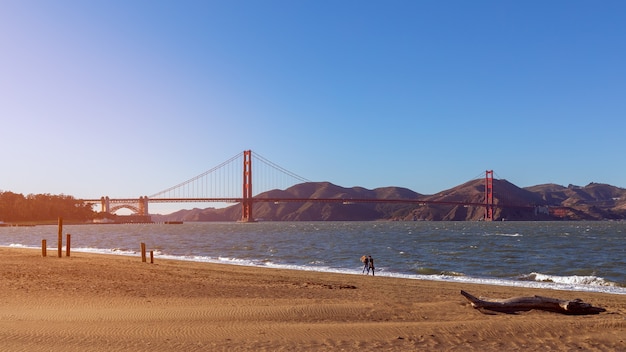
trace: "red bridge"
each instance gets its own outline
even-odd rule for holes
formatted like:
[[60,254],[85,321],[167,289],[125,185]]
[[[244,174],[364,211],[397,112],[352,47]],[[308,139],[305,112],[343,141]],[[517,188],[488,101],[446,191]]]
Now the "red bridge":
[[[149,203],[197,203],[201,202],[218,203],[240,203],[242,207],[242,216],[241,221],[246,222],[254,221],[253,212],[253,204],[260,202],[316,202],[349,204],[362,203],[397,203],[424,205],[430,204],[454,205],[480,207],[484,208],[484,221],[490,221],[494,220],[494,208],[507,206],[500,204],[494,204],[493,194],[493,170],[485,171],[484,201],[477,203],[418,199],[376,199],[366,198],[360,199],[320,198],[291,198],[255,197],[253,193],[253,179],[255,187],[260,190],[257,194],[274,189],[284,189],[295,184],[309,181],[275,164],[263,157],[255,153],[255,165],[259,163],[259,169],[253,175],[253,154],[251,150],[246,150],[210,170],[186,181],[150,196],[142,196],[138,198],[111,198],[104,196],[99,199],[84,199],[89,203],[100,204],[102,213],[112,214],[123,208],[130,209],[136,216],[149,218]],[[235,181],[238,177],[242,177],[243,182]],[[520,206],[526,208],[533,208],[533,206]]]

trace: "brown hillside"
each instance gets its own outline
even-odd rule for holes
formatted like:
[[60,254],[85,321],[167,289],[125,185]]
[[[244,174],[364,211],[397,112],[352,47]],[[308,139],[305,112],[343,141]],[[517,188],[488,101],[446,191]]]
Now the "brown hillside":
[[600,183],[591,183],[584,187],[572,185],[566,187],[551,185],[544,185],[529,187],[528,190],[537,194],[551,206],[560,206],[568,209],[569,213],[568,218],[575,219],[595,220],[610,219],[626,219],[626,190],[622,188]]
[[[424,198],[430,201],[445,202],[458,202],[471,203],[480,205],[426,205],[418,208],[413,211],[412,217],[419,220],[452,221],[478,221],[483,219],[485,214],[484,201],[485,184],[483,180],[473,180],[455,187]],[[508,205],[504,208],[496,207],[494,213],[494,219],[524,220],[537,219],[534,210],[531,206],[545,204],[537,195],[516,186],[505,180],[493,179],[494,205]]]
[[[405,188],[395,187],[385,187],[371,190],[360,187],[345,188],[328,182],[309,182],[295,185],[285,190],[274,190],[260,194],[255,198],[276,199],[335,199],[344,200],[336,203],[310,201],[294,202],[255,202],[253,210],[254,218],[272,221],[358,221],[383,220],[474,221],[478,221],[484,219],[484,180],[479,179],[470,181],[453,188],[431,195],[423,195]],[[591,220],[610,219],[626,219],[626,190],[605,184],[592,183],[584,187],[570,185],[566,187],[553,184],[540,185],[524,188],[520,188],[503,179],[493,179],[494,208],[494,219],[521,220],[538,220],[579,219]],[[184,210],[165,216],[153,216],[154,221],[176,220],[185,221],[238,221],[241,216],[240,204],[221,209],[200,209]],[[350,202],[351,199],[400,199],[423,200],[426,203],[360,203]],[[447,202],[470,204],[469,205],[441,204]],[[442,202],[436,204],[429,202]]]

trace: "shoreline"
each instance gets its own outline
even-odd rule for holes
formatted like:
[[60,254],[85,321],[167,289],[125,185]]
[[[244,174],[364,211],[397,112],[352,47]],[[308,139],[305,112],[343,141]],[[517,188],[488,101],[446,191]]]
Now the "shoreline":
[[[159,259],[153,264],[141,262],[140,257],[72,252],[71,257],[42,257],[39,250],[1,247],[0,252],[0,339],[8,350],[46,351],[55,346],[71,351],[171,351],[240,350],[270,351],[391,350],[453,350],[476,351],[525,350],[625,350],[626,344],[626,296],[604,293],[580,292],[407,279],[379,276],[353,275]],[[534,310],[517,314],[483,314],[469,305],[459,290],[464,290],[476,296],[503,298],[538,295],[568,300],[578,298],[608,310],[597,315],[573,316]]]
[[[474,284],[534,289],[541,289],[577,292],[591,292],[622,295],[626,295],[626,286],[622,286],[617,283],[610,285],[599,285],[555,282],[552,278],[560,278],[556,276],[552,276],[535,273],[530,274],[548,278],[544,280],[518,280],[502,278],[483,278],[461,275],[457,276],[451,275],[430,275],[390,273],[377,269],[377,276],[411,280],[421,280],[446,283]],[[271,269],[288,270],[346,275],[361,275],[358,270],[352,271],[348,269],[311,267],[276,264],[270,264],[260,265],[249,262],[233,260],[201,260],[193,258],[163,254],[156,251],[154,260],[168,260],[209,264],[242,266],[263,269]],[[109,255],[127,257],[141,255],[135,251],[121,251],[117,252],[113,250],[109,253],[102,249],[72,248],[72,253],[80,253],[98,255]],[[0,248],[12,248],[39,251],[39,248],[18,245],[13,246],[0,246]],[[48,253],[56,253],[57,248],[47,247]],[[574,277],[565,277],[566,280]],[[62,252],[65,253],[65,245]]]

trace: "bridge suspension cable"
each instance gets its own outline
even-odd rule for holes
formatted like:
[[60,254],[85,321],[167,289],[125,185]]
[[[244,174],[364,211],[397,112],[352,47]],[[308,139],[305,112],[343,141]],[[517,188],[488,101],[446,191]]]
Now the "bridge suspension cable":
[[[217,199],[228,199],[232,201],[242,198],[242,175],[244,171],[244,152],[236,155],[216,166],[192,178],[147,197],[154,201],[161,199]],[[298,183],[311,181],[284,168],[256,153],[252,153],[253,159],[248,161],[254,164],[254,171],[252,172],[253,196],[274,189],[285,189]]]
[[258,161],[260,161],[273,168],[294,179],[298,180],[302,182],[311,182],[311,181],[292,172],[283,168],[257,153],[253,153],[253,154]]
[[[241,154],[239,153],[218,165],[190,179],[152,195],[148,198],[172,198],[176,197],[180,198],[189,197],[189,192],[193,193],[197,190],[201,192],[210,190],[211,191],[215,191],[213,184],[209,185],[206,181],[208,175],[216,174],[220,171],[224,171],[228,166],[232,166],[233,162],[241,158]],[[221,181],[225,181],[225,175],[221,174],[217,176]],[[221,183],[222,187],[225,183]]]
[[253,158],[254,170],[252,174],[253,189],[253,196],[267,191],[279,189],[285,189],[297,183],[310,182],[309,180],[294,173],[280,166],[257,153],[252,153]]

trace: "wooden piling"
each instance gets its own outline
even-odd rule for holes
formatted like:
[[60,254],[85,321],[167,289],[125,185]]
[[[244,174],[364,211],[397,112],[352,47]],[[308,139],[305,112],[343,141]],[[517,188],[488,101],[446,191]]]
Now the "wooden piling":
[[46,257],[47,255],[47,243],[46,239],[43,239],[42,242],[42,257]]
[[141,245],[141,250],[142,262],[146,262],[146,248],[145,243],[142,242]]
[[71,234],[66,234],[66,256],[69,257],[70,257],[71,238]]
[[62,256],[62,241],[63,243],[62,233],[63,221],[62,217],[59,217],[58,220],[58,257],[61,258]]
[[150,263],[153,264],[154,262],[154,254],[152,250],[150,252]]

